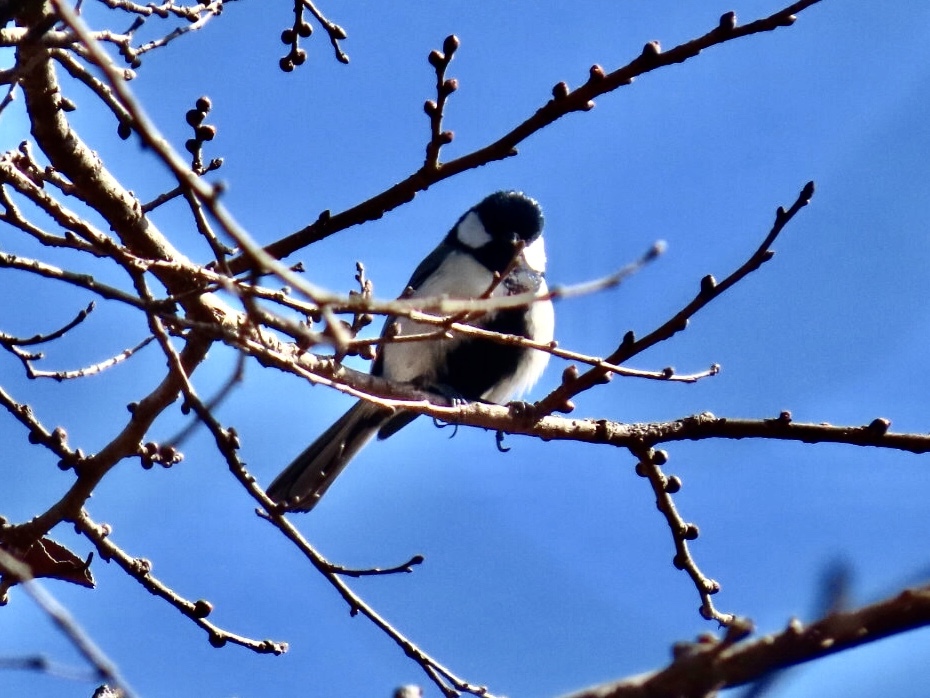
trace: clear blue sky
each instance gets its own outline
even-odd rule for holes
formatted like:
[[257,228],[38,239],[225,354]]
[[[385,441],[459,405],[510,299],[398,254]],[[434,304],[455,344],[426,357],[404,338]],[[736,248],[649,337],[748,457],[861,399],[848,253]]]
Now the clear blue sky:
[[[789,205],[807,180],[818,182],[814,200],[783,233],[771,262],[696,316],[687,332],[635,359],[634,367],[694,371],[720,362],[722,374],[694,386],[622,379],[578,397],[576,415],[625,421],[668,420],[708,410],[720,416],[764,418],[790,409],[797,420],[859,425],[884,416],[900,431],[930,430],[928,204],[930,5],[826,0],[786,29],[720,46],[599,99],[593,112],[569,116],[521,145],[519,156],[446,181],[375,223],[343,232],[299,254],[313,282],[343,291],[353,287],[354,260],[363,259],[381,297],[398,294],[414,266],[467,207],[498,188],[524,189],[545,206],[551,281],[572,284],[610,273],[664,238],[668,254],[619,289],[557,305],[557,337],[564,346],[591,354],[608,354],[627,330],[646,333],[691,299],[705,273],[723,277],[741,263],[767,234],[777,205]],[[510,436],[510,453],[497,453],[491,433],[462,428],[454,439],[424,420],[362,453],[314,513],[293,518],[326,557],[349,566],[391,566],[419,552],[427,559],[412,575],[356,581],[353,586],[394,624],[464,678],[511,698],[547,696],[666,664],[671,644],[714,628],[697,615],[698,597],[684,574],[673,569],[671,538],[628,452]],[[179,149],[188,135],[182,115],[202,93],[212,97],[219,134],[206,153],[225,157],[226,204],[258,241],[267,242],[379,192],[420,166],[428,132],[421,103],[432,96],[434,76],[425,56],[452,32],[463,42],[449,72],[461,83],[448,105],[446,127],[456,131],[447,159],[494,140],[545,102],[555,82],[582,83],[592,62],[611,70],[633,58],[650,39],[669,47],[708,31],[730,9],[745,23],[782,7],[778,2],[683,3],[665,0],[647,3],[578,2],[569,9],[535,3],[321,3],[349,33],[350,66],[336,63],[322,30],[307,41],[308,63],[288,76],[278,70],[279,34],[291,18],[287,3],[234,2],[206,28],[146,57],[135,90]],[[282,658],[210,647],[201,631],[117,570],[96,560],[97,592],[48,583],[144,696],[388,696],[396,685],[413,682],[438,695],[415,664],[363,618],[352,618],[337,595],[253,509],[202,431],[185,448],[185,462],[168,471],[121,464],[101,486],[87,508],[128,552],[154,561],[154,573],[180,593],[214,603],[213,620],[230,631],[291,642]],[[852,568],[854,601],[869,601],[926,575],[928,458],[837,446],[711,441],[672,445],[667,469],[685,482],[676,504],[702,531],[691,550],[704,571],[723,585],[716,603],[773,632],[794,616],[809,618],[824,570],[840,560]],[[264,484],[350,404],[347,398],[252,365],[245,383],[218,412],[241,435],[243,459]],[[92,453],[125,420],[125,405],[150,390],[164,363],[154,346],[108,375],[66,384],[28,382],[14,358],[0,355],[1,384],[19,400],[30,400],[44,424],[67,426],[72,444]],[[777,696],[922,696],[929,679],[926,630],[794,671]],[[62,493],[72,478],[27,443],[22,427],[0,414],[0,514],[20,522]],[[123,181],[145,200],[172,186],[169,177],[133,144],[124,144],[88,94],[69,85],[79,130]],[[0,329],[25,336],[58,327],[90,299],[9,271],[0,276],[0,294],[30,299],[0,307]],[[71,340],[48,348],[50,368],[75,368],[104,358],[145,337],[142,319],[105,303]],[[0,657],[38,651],[69,661],[74,654],[20,592],[0,614]],[[0,673],[0,695],[90,696],[91,687],[29,673]],[[192,258],[209,259],[180,204],[159,211],[155,219]],[[205,396],[227,377],[234,358],[219,348],[194,381]],[[26,137],[19,102],[0,119],[0,145],[6,148]],[[168,438],[183,421],[176,408],[156,425],[152,438]],[[554,360],[532,398],[556,386],[564,364]],[[0,248],[39,255],[6,228]],[[82,553],[90,548],[68,531],[54,532]]]

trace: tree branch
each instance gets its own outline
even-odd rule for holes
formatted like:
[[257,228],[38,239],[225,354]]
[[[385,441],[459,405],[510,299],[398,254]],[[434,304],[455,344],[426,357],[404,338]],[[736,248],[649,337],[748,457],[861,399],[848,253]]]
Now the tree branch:
[[732,640],[710,640],[679,646],[676,658],[670,665],[661,670],[570,694],[563,698],[649,698],[681,696],[698,697],[717,695],[718,691],[756,681],[770,672],[810,661],[911,630],[930,625],[930,585],[906,590],[879,602],[848,611],[834,612],[807,626],[793,619],[784,630],[764,636],[737,642]]
[[288,643],[269,640],[257,640],[226,631],[205,618],[214,610],[211,602],[201,599],[193,602],[183,598],[151,573],[151,564],[148,560],[132,557],[110,539],[111,530],[109,526],[95,523],[83,509],[73,521],[76,529],[93,543],[102,559],[108,562],[113,561],[130,576],[152,594],[166,601],[208,633],[211,645],[221,647],[228,642],[244,647],[260,654],[281,654],[287,651]]
[[[491,144],[448,162],[437,164],[429,158],[421,168],[393,186],[363,202],[337,214],[326,211],[312,224],[267,246],[265,250],[271,257],[282,259],[311,244],[347,228],[381,218],[384,214],[413,199],[416,194],[439,182],[471,169],[515,155],[517,145],[547,126],[573,112],[590,110],[596,97],[632,83],[634,78],[657,69],[694,58],[703,50],[735,39],[792,25],[797,14],[820,0],[801,0],[769,16],[738,27],[733,13],[724,14],[719,25],[702,36],[664,52],[660,51],[656,42],[648,43],[642,54],[624,66],[607,74],[600,66],[592,66],[588,81],[573,91],[563,91],[556,87],[557,94],[533,115]],[[254,261],[245,255],[230,260],[230,269],[235,273],[240,273],[251,267]]]

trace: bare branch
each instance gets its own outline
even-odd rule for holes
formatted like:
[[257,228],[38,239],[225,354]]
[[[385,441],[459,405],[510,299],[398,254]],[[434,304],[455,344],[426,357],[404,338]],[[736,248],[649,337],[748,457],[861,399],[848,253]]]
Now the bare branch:
[[306,7],[326,31],[334,50],[337,60],[346,65],[349,61],[348,56],[342,51],[339,42],[346,39],[347,35],[345,31],[341,26],[330,21],[315,5],[311,0],[301,0],[302,4]]
[[160,4],[150,3],[143,5],[127,0],[98,0],[112,9],[119,9],[145,17],[155,15],[161,18],[166,18],[171,15],[193,22],[200,18],[205,8],[204,3],[198,2],[187,5],[182,5],[170,0]]
[[348,587],[341,578],[340,568],[324,559],[289,522],[277,503],[273,502],[257,484],[236,453],[239,445],[236,430],[224,428],[200,400],[185,377],[185,372],[180,357],[175,356],[169,346],[164,346],[173,367],[172,373],[179,379],[187,402],[213,435],[218,449],[224,456],[231,472],[246,490],[266,512],[262,517],[272,523],[301,550],[316,570],[321,573],[349,605],[353,615],[360,613],[370,620],[400,646],[408,656],[414,659],[440,688],[446,696],[453,697],[460,691],[493,698],[485,687],[473,685],[459,678],[403,635]]
[[122,125],[121,134],[129,127],[131,120],[127,112],[114,96],[111,90],[102,82],[90,73],[69,51],[62,49],[54,49],[50,55],[74,78],[83,84],[107,106],[117,119],[118,123]]
[[39,276],[64,282],[88,290],[105,299],[118,301],[143,310],[148,309],[155,311],[160,310],[170,310],[173,302],[167,302],[157,303],[153,306],[148,306],[136,296],[108,285],[100,283],[90,275],[68,271],[42,262],[37,260],[25,258],[11,254],[0,253],[0,268],[17,269],[33,273]]
[[200,29],[212,18],[219,15],[222,11],[225,0],[211,0],[199,5],[199,11],[197,17],[184,26],[177,27],[165,35],[155,40],[150,41],[136,48],[127,45],[123,47],[121,52],[134,67],[138,67],[139,57],[148,52],[165,46],[181,36]]
[[445,79],[445,73],[460,42],[456,36],[450,35],[445,39],[442,52],[435,50],[429,54],[428,59],[436,74],[436,88],[437,96],[435,101],[430,100],[425,103],[424,109],[430,120],[430,139],[426,147],[426,156],[423,169],[427,170],[438,171],[440,167],[439,157],[442,146],[451,142],[453,138],[452,131],[442,131],[442,121],[446,102],[448,98],[458,87],[458,81],[454,79]]
[[[29,443],[40,444],[46,447],[60,459],[60,466],[67,468],[74,467],[83,456],[80,451],[73,451],[67,447],[67,432],[60,427],[50,431],[40,422],[29,405],[17,402],[0,386],[0,404],[18,421],[28,430]],[[48,531],[44,531],[35,538],[39,537]]]
[[111,530],[109,526],[95,523],[86,511],[82,510],[73,521],[75,528],[93,543],[102,559],[106,561],[113,561],[131,577],[137,581],[150,593],[166,601],[207,632],[211,644],[216,647],[221,647],[229,642],[261,654],[281,654],[287,651],[288,647],[286,643],[269,640],[257,640],[226,631],[206,619],[213,609],[211,602],[201,599],[193,602],[185,599],[151,574],[151,563],[145,559],[132,557],[110,540]]
[[930,585],[906,590],[884,600],[854,610],[834,612],[807,626],[794,619],[781,632],[742,641],[703,641],[679,646],[675,660],[664,669],[577,692],[563,698],[645,698],[655,696],[712,696],[721,690],[747,684],[772,671],[810,661],[913,629],[930,625]]
[[87,306],[78,313],[75,317],[65,325],[58,329],[48,334],[38,334],[28,338],[20,338],[0,335],[0,343],[19,346],[28,346],[50,342],[63,336],[68,332],[82,323],[95,308],[95,304],[92,300]]
[[688,542],[696,539],[699,534],[698,528],[695,524],[685,522],[678,512],[671,495],[680,489],[681,481],[676,477],[667,477],[662,471],[661,467],[667,460],[668,456],[666,452],[646,448],[630,450],[639,460],[636,469],[637,474],[648,480],[655,496],[657,507],[665,518],[673,538],[676,552],[672,562],[675,567],[686,572],[694,584],[701,599],[700,613],[706,620],[714,620],[724,626],[729,626],[737,622],[748,623],[731,614],[718,611],[711,597],[720,591],[719,583],[703,574],[690,552]]
[[[717,297],[757,269],[774,256],[771,246],[787,224],[799,211],[809,203],[814,191],[814,182],[808,182],[788,211],[778,207],[773,226],[761,244],[745,263],[719,283],[710,274],[702,279],[699,292],[686,306],[658,328],[639,340],[629,331],[622,343],[607,359],[607,363],[620,364],[650,347],[668,339],[686,328],[691,317]],[[596,367],[579,376],[563,378],[563,383],[535,406],[540,414],[549,414],[571,404],[572,397],[605,381],[609,374],[602,368]]]
[[[631,83],[635,77],[663,67],[691,59],[707,48],[749,35],[776,30],[794,23],[796,13],[816,4],[820,0],[801,0],[769,16],[742,26],[736,26],[734,22],[723,22],[704,35],[665,52],[659,51],[654,43],[639,56],[625,66],[607,74],[598,66],[592,66],[588,81],[578,88],[553,98],[530,117],[493,143],[434,168],[423,167],[384,191],[357,205],[337,214],[326,211],[312,224],[267,246],[265,250],[271,257],[282,259],[311,244],[349,227],[380,218],[386,213],[411,200],[417,192],[424,191],[436,183],[465,171],[515,155],[516,146],[550,124],[575,111],[586,111],[592,108],[594,98]],[[254,255],[232,259],[229,266],[234,273],[240,273],[255,263]]]
[[27,362],[27,371],[30,378],[51,378],[57,381],[75,379],[97,374],[126,360],[153,341],[154,337],[149,336],[134,346],[126,349],[118,354],[103,361],[79,369],[56,371],[37,370],[32,367],[31,362]]

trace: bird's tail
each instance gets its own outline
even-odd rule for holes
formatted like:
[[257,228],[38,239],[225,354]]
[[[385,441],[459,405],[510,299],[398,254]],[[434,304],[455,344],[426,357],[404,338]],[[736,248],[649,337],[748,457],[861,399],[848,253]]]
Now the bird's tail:
[[359,401],[299,455],[275,479],[267,489],[267,494],[272,500],[286,504],[288,511],[308,511],[312,509],[355,454],[375,435],[379,429],[393,414],[392,410],[364,401]]

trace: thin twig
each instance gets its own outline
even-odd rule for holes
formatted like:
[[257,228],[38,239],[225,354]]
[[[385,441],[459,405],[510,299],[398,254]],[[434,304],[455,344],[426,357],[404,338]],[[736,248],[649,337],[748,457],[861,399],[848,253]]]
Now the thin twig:
[[115,562],[122,569],[152,594],[166,601],[195,623],[199,627],[206,631],[212,645],[219,647],[227,643],[232,643],[262,654],[282,654],[288,650],[287,643],[268,640],[253,639],[224,630],[206,619],[213,608],[211,603],[205,600],[190,601],[182,597],[157,578],[152,575],[150,563],[145,559],[132,557],[110,539],[111,530],[109,526],[95,523],[83,509],[73,522],[76,529],[93,543],[102,559]]
[[315,5],[311,0],[302,0],[303,5],[308,9],[326,31],[334,50],[336,58],[340,63],[347,64],[349,61],[349,57],[341,48],[339,42],[347,38],[347,34],[344,28],[328,19]]
[[21,346],[27,346],[45,343],[58,339],[82,323],[95,308],[95,302],[91,301],[85,308],[78,312],[74,318],[62,327],[47,334],[38,334],[28,338],[23,338],[4,336],[0,337],[0,343]]
[[442,130],[442,122],[447,99],[458,87],[458,80],[445,78],[446,71],[460,42],[456,36],[450,35],[444,40],[442,52],[435,50],[430,53],[428,59],[435,71],[436,77],[436,99],[427,101],[424,105],[424,110],[430,120],[430,138],[426,148],[426,153],[423,170],[439,171],[440,166],[439,159],[441,148],[453,140],[453,132]]
[[151,3],[144,5],[126,0],[97,0],[112,9],[119,9],[145,17],[155,15],[165,19],[169,14],[192,22],[199,18],[204,10],[204,4],[199,2],[188,5],[181,5],[171,0],[159,4]]
[[116,355],[98,363],[78,369],[64,371],[47,371],[33,369],[31,362],[26,364],[29,378],[51,378],[59,382],[72,379],[81,378],[97,374],[126,360],[153,341],[154,337],[148,336],[133,347],[128,348]]
[[[636,339],[632,332],[628,332],[619,346],[605,361],[610,364],[621,364],[650,347],[668,339],[687,327],[689,319],[728,289],[759,268],[774,256],[771,246],[787,224],[804,207],[809,203],[814,192],[814,182],[807,182],[788,212],[778,206],[773,226],[755,252],[737,269],[719,283],[710,275],[703,277],[697,295],[671,318],[659,327],[640,339]],[[537,414],[549,414],[570,403],[574,396],[605,381],[608,372],[602,367],[596,367],[577,377],[567,377],[558,388],[536,404]]]
[[688,542],[696,539],[699,533],[697,525],[685,522],[678,512],[671,495],[680,490],[681,482],[677,477],[667,477],[662,471],[661,467],[667,460],[667,454],[663,451],[657,451],[650,448],[632,448],[631,451],[638,461],[636,473],[648,480],[653,491],[657,507],[665,518],[673,539],[676,552],[673,561],[673,565],[688,574],[697,590],[701,600],[700,613],[706,620],[715,620],[723,626],[729,626],[737,620],[736,615],[720,612],[715,606],[711,597],[720,591],[719,583],[703,574],[690,552]]
[[[722,21],[713,29],[702,36],[664,52],[656,50],[655,44],[647,44],[648,50],[626,65],[607,74],[598,66],[592,66],[588,81],[576,89],[549,101],[528,118],[493,143],[448,162],[436,169],[422,167],[401,181],[369,199],[339,213],[332,214],[328,211],[312,224],[267,246],[265,250],[271,257],[282,259],[315,242],[347,228],[382,217],[386,213],[411,200],[417,192],[424,191],[438,182],[474,168],[515,155],[517,145],[549,125],[571,113],[591,109],[594,98],[631,83],[636,77],[660,68],[689,60],[710,47],[757,33],[768,32],[793,24],[797,14],[820,0],[800,0],[766,17],[742,26]],[[257,262],[255,255],[248,253],[229,261],[233,273],[240,273]]]
[[160,38],[150,41],[136,48],[125,46],[123,52],[129,62],[134,63],[144,54],[151,51],[165,46],[176,39],[188,33],[201,29],[208,21],[222,12],[224,0],[213,0],[205,4],[201,4],[199,16],[188,24],[176,28]]
[[[67,467],[75,467],[82,457],[80,451],[71,450],[67,445],[67,433],[60,427],[50,431],[38,419],[29,405],[16,402],[10,394],[0,387],[0,406],[4,407],[10,414],[26,428],[30,443],[40,444],[48,449],[60,459],[61,464]],[[47,531],[42,531],[37,538]]]

